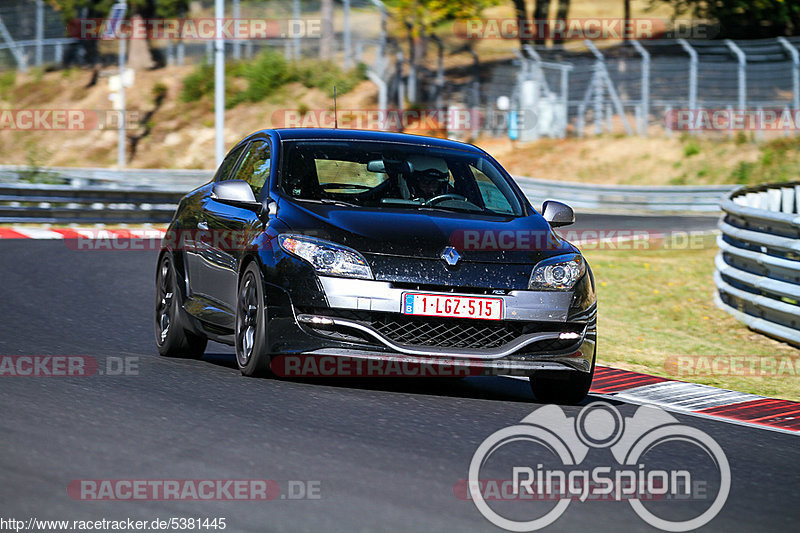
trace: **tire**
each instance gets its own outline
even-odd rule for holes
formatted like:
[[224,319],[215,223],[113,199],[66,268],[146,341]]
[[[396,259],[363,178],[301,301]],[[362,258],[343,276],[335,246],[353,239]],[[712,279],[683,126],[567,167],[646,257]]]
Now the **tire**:
[[181,323],[180,312],[179,291],[177,285],[176,273],[169,254],[164,254],[158,264],[156,276],[156,291],[154,324],[155,328],[155,338],[159,353],[164,356],[187,358],[200,358],[204,353],[207,343],[207,338],[185,330]]
[[570,405],[580,403],[588,394],[593,378],[595,366],[595,359],[593,358],[591,369],[588,373],[572,371],[542,371],[535,373],[529,378],[531,389],[537,400],[543,403],[553,403]]
[[241,277],[237,294],[235,329],[235,344],[237,365],[243,375],[253,377],[270,375],[270,357],[267,350],[266,312],[264,302],[264,292],[262,279],[260,271],[256,263],[250,263]]

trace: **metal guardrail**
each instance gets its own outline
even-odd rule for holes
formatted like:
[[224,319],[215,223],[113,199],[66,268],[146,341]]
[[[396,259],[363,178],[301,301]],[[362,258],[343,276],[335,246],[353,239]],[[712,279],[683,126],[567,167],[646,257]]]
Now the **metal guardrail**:
[[575,208],[609,211],[617,210],[659,212],[699,212],[718,213],[720,209],[720,201],[737,187],[733,185],[688,186],[629,186],[599,185],[535,179],[526,177],[515,177],[515,180],[529,199],[534,199],[538,202],[549,199],[561,201]]
[[716,266],[714,278],[718,290],[715,296],[716,304],[753,329],[800,346],[800,182],[741,188],[728,196],[721,205],[724,214],[719,223],[721,233],[716,240],[720,250],[715,260]]
[[[117,170],[93,168],[61,168],[31,169],[26,167],[0,166],[0,223],[168,223],[180,198],[188,191],[210,180],[214,172],[209,170],[187,170],[135,169]],[[22,178],[35,181],[44,183],[27,183]]]
[[89,187],[125,188],[129,189],[185,192],[211,180],[215,170],[153,169],[125,169],[121,170],[97,168],[55,167],[32,168],[26,166],[0,165],[0,183],[19,183],[22,177],[35,177],[37,181],[71,186],[76,188]]
[[[184,170],[138,169],[116,170],[92,168],[60,168],[32,169],[24,167],[0,166],[0,223],[30,222],[34,223],[167,222],[181,196],[190,190],[210,180],[213,174],[211,170]],[[578,209],[610,211],[621,210],[628,212],[718,212],[720,199],[735,187],[729,186],[686,187],[680,186],[658,187],[606,186],[516,177],[516,181],[527,196],[538,205],[546,199],[560,200]]]

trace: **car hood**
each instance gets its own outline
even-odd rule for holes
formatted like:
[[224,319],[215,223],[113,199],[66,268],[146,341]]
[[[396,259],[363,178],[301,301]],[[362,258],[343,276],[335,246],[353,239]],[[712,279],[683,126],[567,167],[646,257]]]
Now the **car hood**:
[[573,246],[558,237],[541,215],[534,213],[530,216],[502,218],[432,209],[421,211],[403,208],[353,208],[336,205],[281,200],[277,216],[294,232],[310,235],[347,246],[365,254],[434,259],[439,260],[446,247],[451,246],[457,250],[461,260],[468,262],[513,263],[534,264],[547,257],[577,251]]

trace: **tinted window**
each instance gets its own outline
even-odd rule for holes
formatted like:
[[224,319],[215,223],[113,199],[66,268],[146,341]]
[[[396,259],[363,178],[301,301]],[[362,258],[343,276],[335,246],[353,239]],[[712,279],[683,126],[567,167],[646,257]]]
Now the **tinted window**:
[[345,202],[354,206],[421,209],[433,208],[507,216],[521,216],[524,210],[507,179],[494,163],[481,154],[454,149],[445,149],[397,143],[364,141],[338,141],[284,141],[284,153],[278,188],[288,195],[301,200]]
[[254,141],[250,146],[242,161],[235,175],[235,179],[243,180],[250,184],[257,197],[268,182],[271,166],[270,149],[268,141]]
[[246,145],[242,145],[233,149],[226,157],[220,166],[214,180],[221,181],[233,179],[232,174],[233,168]]

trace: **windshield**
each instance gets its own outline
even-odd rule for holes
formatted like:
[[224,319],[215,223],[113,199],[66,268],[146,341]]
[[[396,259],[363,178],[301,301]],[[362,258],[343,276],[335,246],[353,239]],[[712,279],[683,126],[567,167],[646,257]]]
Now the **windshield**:
[[398,207],[412,209],[438,209],[504,216],[523,216],[523,208],[507,180],[492,162],[483,155],[464,151],[386,142],[352,141],[283,141],[283,163],[278,188],[285,194],[299,200],[327,203],[339,203],[356,207]]

